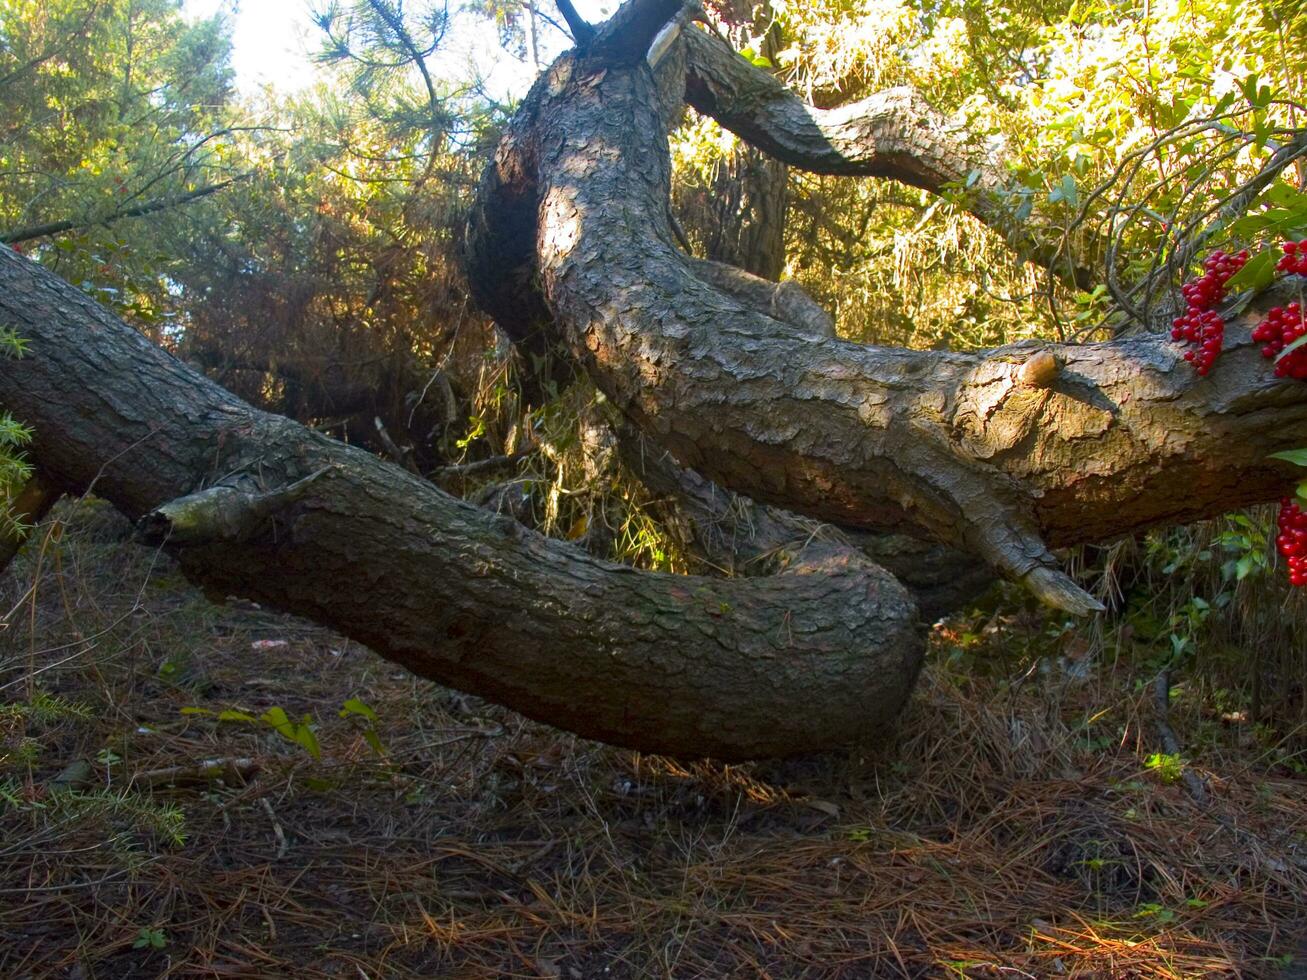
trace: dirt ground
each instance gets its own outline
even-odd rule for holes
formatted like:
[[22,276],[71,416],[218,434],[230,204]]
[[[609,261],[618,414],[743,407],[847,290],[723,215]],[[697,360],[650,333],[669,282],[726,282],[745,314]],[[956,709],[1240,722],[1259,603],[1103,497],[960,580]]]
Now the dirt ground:
[[1168,722],[1185,741],[1188,767],[1160,745],[1151,687],[1118,651],[1079,648],[1037,616],[997,608],[935,628],[930,666],[897,735],[883,743],[799,760],[738,766],[681,762],[587,743],[414,677],[329,632],[240,603],[213,605],[183,582],[166,557],[124,541],[121,524],[86,504],[66,528],[33,543],[0,585],[0,813],[0,977],[534,977],[1307,977],[1307,791],[1301,731],[1252,726],[1177,683]]

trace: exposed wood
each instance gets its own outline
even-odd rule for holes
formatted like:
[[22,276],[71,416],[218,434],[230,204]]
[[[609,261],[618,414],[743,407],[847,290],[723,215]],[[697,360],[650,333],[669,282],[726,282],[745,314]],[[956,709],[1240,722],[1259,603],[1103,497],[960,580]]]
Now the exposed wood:
[[[44,480],[39,473],[35,473],[7,506],[11,517],[20,525],[36,525],[62,495]],[[0,528],[0,573],[4,570],[18,553],[25,540],[25,535]]]

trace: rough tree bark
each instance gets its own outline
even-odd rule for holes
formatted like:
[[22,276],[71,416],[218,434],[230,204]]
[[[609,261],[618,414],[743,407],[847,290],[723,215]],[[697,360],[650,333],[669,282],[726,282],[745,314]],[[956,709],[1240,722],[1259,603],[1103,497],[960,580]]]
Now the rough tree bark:
[[[960,355],[863,347],[822,336],[757,281],[693,261],[673,245],[667,214],[669,169],[665,136],[687,91],[686,47],[661,30],[681,9],[672,0],[633,0],[544,74],[514,121],[485,176],[469,232],[471,270],[480,301],[511,330],[565,345],[632,424],[682,464],[763,502],[760,516],[790,535],[798,518],[764,507],[773,503],[851,527],[896,527],[968,549],[1052,601],[1080,611],[1093,605],[1060,571],[1047,546],[1093,541],[1156,524],[1202,517],[1279,494],[1293,475],[1266,454],[1307,440],[1307,386],[1273,379],[1240,321],[1227,328],[1227,350],[1210,378],[1197,378],[1170,343],[1155,337],[1081,347],[1026,346]],[[0,365],[0,404],[35,428],[34,456],[56,490],[94,488],[179,555],[185,574],[219,594],[239,594],[334,626],[414,671],[588,736],[654,751],[736,758],[803,752],[853,740],[894,719],[920,664],[922,639],[911,594],[841,532],[818,538],[778,575],[722,579],[654,575],[603,562],[455,499],[401,469],[248,406],[159,350],[35,264],[0,248],[0,317],[33,343],[29,357]],[[712,516],[718,490],[653,454],[662,473]],[[910,580],[915,553],[889,553]]]
[[179,555],[186,576],[218,596],[240,595],[336,628],[419,675],[498,701],[537,719],[597,739],[657,752],[734,759],[791,754],[846,743],[893,721],[913,683],[924,648],[912,599],[891,575],[846,547],[817,548],[782,574],[761,578],[715,579],[648,573],[604,561],[445,494],[433,485],[364,452],[252,408],[164,352],[38,265],[0,247],[0,318],[31,342],[27,357],[0,362],[0,403],[35,429],[34,454],[52,485],[77,492],[93,489]]
[[[1052,604],[1082,613],[1097,605],[1061,572],[1050,547],[1116,536],[1154,525],[1196,519],[1280,495],[1291,477],[1288,467],[1266,457],[1307,437],[1307,401],[1299,388],[1272,377],[1244,328],[1232,327],[1220,367],[1208,378],[1198,378],[1171,342],[1156,336],[1094,345],[1026,345],[972,353],[918,352],[819,339],[715,283],[676,247],[666,214],[670,175],[666,135],[687,89],[686,44],[653,45],[667,52],[654,71],[627,34],[626,58],[612,58],[601,45],[611,21],[589,49],[564,56],[542,77],[517,114],[484,176],[469,228],[469,268],[480,305],[508,324],[524,309],[543,319],[632,423],[687,467],[734,491],[844,526],[916,532],[969,549]],[[910,102],[862,120],[858,127],[870,154],[905,168],[919,150]],[[677,16],[673,0],[635,0],[622,9],[648,26]],[[700,36],[687,26],[681,39]]]

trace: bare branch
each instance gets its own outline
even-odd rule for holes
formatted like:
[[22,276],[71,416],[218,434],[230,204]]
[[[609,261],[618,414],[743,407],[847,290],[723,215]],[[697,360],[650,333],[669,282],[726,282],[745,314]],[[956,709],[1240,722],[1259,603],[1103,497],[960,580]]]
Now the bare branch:
[[556,0],[556,4],[567,25],[573,39],[578,47],[586,47],[596,34],[596,28],[581,17],[570,0]]
[[148,203],[118,210],[100,217],[80,219],[70,219],[17,229],[0,233],[0,243],[11,245],[95,226],[108,226],[120,220],[152,214],[178,207],[218,192],[250,176],[246,174],[179,194],[157,199]]

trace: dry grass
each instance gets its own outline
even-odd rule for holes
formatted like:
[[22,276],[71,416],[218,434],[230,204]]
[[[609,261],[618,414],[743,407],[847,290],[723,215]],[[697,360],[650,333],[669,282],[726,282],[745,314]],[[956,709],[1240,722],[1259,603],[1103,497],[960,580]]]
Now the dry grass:
[[[1146,759],[1158,750],[1149,694],[1123,660],[1098,664],[1083,683],[1054,666],[1038,620],[1003,614],[937,631],[934,657],[895,743],[778,764],[690,765],[586,743],[414,678],[328,632],[248,607],[213,607],[182,583],[165,558],[119,542],[116,522],[83,506],[77,532],[30,551],[2,588],[9,624],[0,639],[0,977],[469,977],[1274,976],[1294,976],[1307,959],[1307,782],[1291,753],[1292,737],[1217,718],[1182,687],[1170,722],[1190,742],[1213,799],[1202,809]],[[267,725],[181,712],[187,707],[260,713],[273,706],[315,719],[320,761]],[[351,696],[375,708],[379,755],[362,718],[338,716]]]

